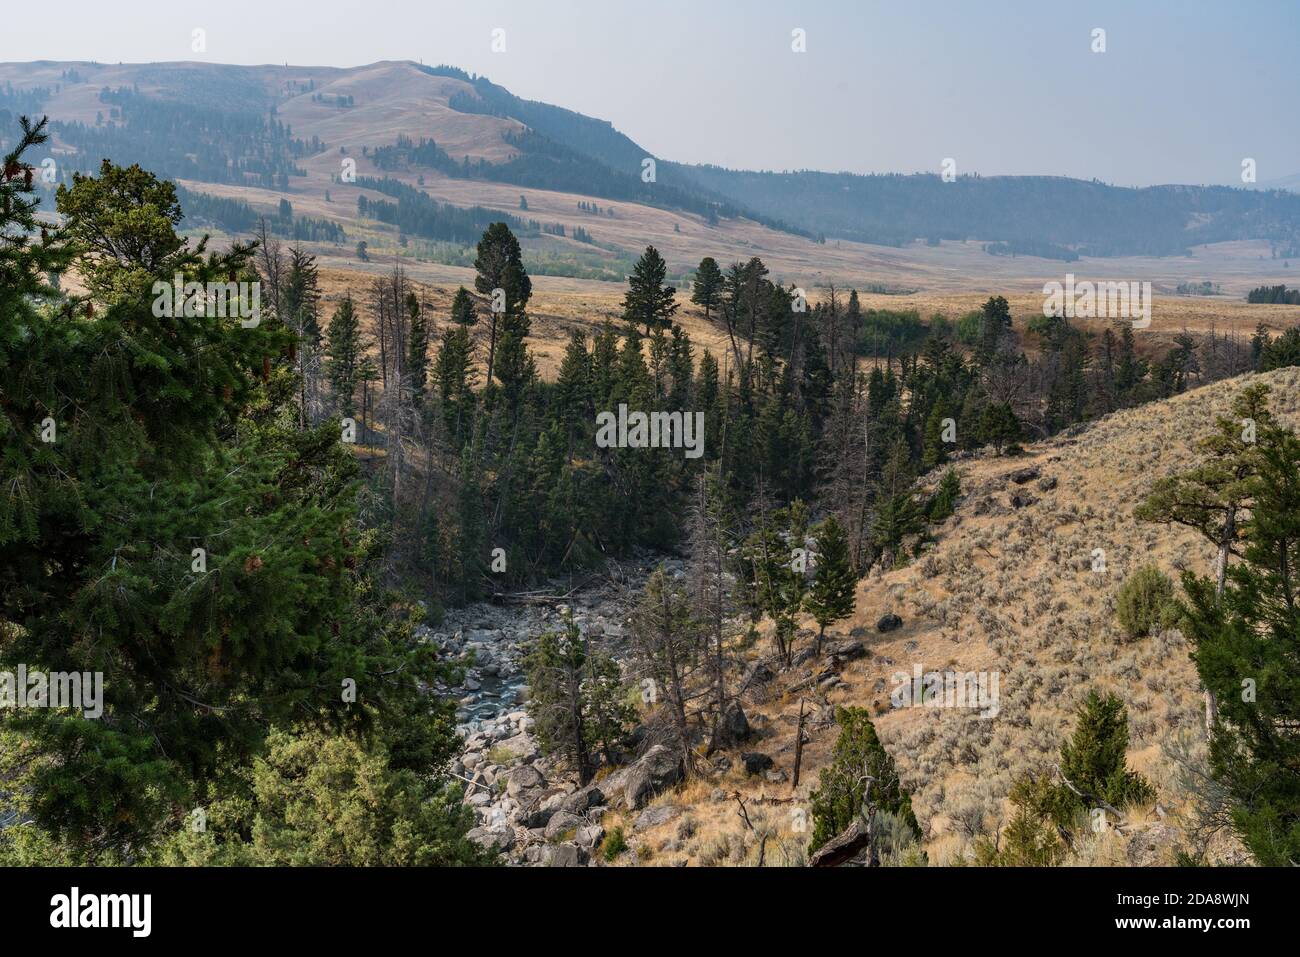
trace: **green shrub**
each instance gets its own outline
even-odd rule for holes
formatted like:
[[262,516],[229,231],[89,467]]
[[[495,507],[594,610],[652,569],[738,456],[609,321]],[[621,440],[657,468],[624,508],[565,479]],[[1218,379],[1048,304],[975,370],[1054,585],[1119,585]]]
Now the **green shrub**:
[[1122,585],[1119,592],[1116,612],[1119,623],[1130,638],[1137,638],[1150,634],[1159,627],[1168,626],[1176,620],[1176,607],[1174,587],[1170,578],[1154,565],[1144,565],[1136,570]]
[[622,826],[615,826],[607,835],[601,847],[601,852],[606,862],[611,862],[628,849]]

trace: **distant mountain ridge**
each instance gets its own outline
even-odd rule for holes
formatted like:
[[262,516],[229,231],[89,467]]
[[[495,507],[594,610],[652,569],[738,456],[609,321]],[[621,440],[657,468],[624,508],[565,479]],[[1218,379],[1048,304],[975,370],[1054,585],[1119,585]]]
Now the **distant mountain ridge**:
[[406,159],[408,170],[584,195],[692,213],[711,220],[743,217],[797,235],[900,246],[919,240],[981,240],[1001,255],[1036,255],[1067,260],[1077,256],[1182,255],[1193,245],[1239,240],[1267,240],[1278,256],[1300,256],[1300,194],[1282,190],[1173,185],[1133,189],[1056,176],[962,177],[948,183],[936,175],[866,175],[812,171],[764,172],[685,164],[654,156],[610,123],[565,108],[519,97],[488,79],[453,67],[395,61],[350,68],[169,63],[117,65],[44,62],[0,65],[0,136],[12,136],[18,113],[48,112],[70,168],[92,168],[100,155],[148,166],[163,176],[287,190],[292,177],[307,175],[310,160],[341,149],[364,153],[406,140],[431,140],[439,162],[431,167]]

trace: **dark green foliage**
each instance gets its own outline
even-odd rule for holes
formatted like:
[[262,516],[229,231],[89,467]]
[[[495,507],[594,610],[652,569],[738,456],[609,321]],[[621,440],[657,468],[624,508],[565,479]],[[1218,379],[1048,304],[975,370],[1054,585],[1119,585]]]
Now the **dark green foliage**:
[[1277,304],[1300,305],[1300,289],[1288,289],[1284,284],[1274,286],[1263,286],[1252,289],[1247,296],[1247,303],[1268,303]]
[[632,325],[644,327],[647,337],[655,330],[671,326],[672,318],[678,307],[675,298],[675,288],[665,285],[666,264],[654,246],[648,246],[637,262],[628,280],[628,290],[624,297],[623,319]]
[[351,416],[355,410],[355,394],[360,381],[360,368],[362,352],[362,338],[353,300],[347,295],[336,309],[327,329],[326,351],[327,361],[327,371],[335,403],[343,416]]
[[1300,328],[1292,327],[1273,339],[1266,341],[1260,351],[1257,364],[1258,371],[1267,372],[1276,369],[1300,365]]
[[1300,442],[1292,431],[1270,424],[1260,428],[1247,491],[1253,506],[1242,537],[1242,561],[1232,567],[1220,598],[1215,581],[1186,573],[1182,582],[1187,595],[1184,620],[1199,675],[1218,703],[1220,719],[1213,728],[1209,763],[1215,778],[1229,789],[1233,827],[1261,866],[1287,866],[1300,859],[1300,746],[1295,720],[1300,709],[1300,613],[1295,602],[1300,556]]
[[809,852],[814,852],[849,826],[856,818],[882,812],[894,813],[919,839],[921,831],[911,808],[910,794],[901,786],[893,760],[880,742],[866,708],[841,707],[836,709],[836,718],[841,730],[833,749],[831,764],[820,772],[819,785],[810,796],[814,826]]
[[977,863],[1017,866],[1052,866],[1063,861],[1073,836],[1092,826],[1092,815],[1149,803],[1155,799],[1155,790],[1143,776],[1126,768],[1126,757],[1129,740],[1126,710],[1118,697],[1093,691],[1077,709],[1075,728],[1070,740],[1061,745],[1058,770],[1040,775],[1027,775],[1015,781],[1009,798],[1016,811],[1004,835],[1000,849],[985,841],[975,848]]
[[478,321],[476,305],[472,296],[466,287],[460,286],[453,299],[450,316],[452,323],[466,326],[473,325]]
[[436,201],[417,188],[391,178],[357,177],[356,187],[377,191],[394,198],[396,202],[369,200],[362,194],[358,207],[358,214],[399,228],[403,233],[428,239],[468,245],[494,224],[498,223],[522,233],[530,230],[529,224],[513,216],[479,206],[459,207]]
[[410,387],[416,403],[419,404],[423,399],[428,380],[429,366],[428,350],[430,342],[430,332],[424,311],[414,293],[409,293],[406,302],[409,318],[406,367],[410,378]]
[[960,492],[960,478],[956,469],[949,468],[945,473],[937,489],[927,505],[927,519],[934,524],[940,524],[953,514],[956,502]]
[[831,515],[814,529],[817,547],[816,575],[811,589],[804,601],[805,608],[819,624],[819,643],[827,625],[850,616],[854,609],[857,578],[851,566],[847,540],[838,521]]
[[[274,315],[247,326],[231,315],[157,315],[153,282],[171,283],[173,271],[197,283],[255,280],[244,245],[219,255],[191,249],[171,231],[179,215],[171,188],[137,169],[104,168],[102,180],[79,178],[59,195],[67,226],[38,245],[10,238],[29,210],[20,157],[10,156],[5,177],[0,267],[6,276],[0,301],[0,459],[8,488],[0,518],[0,665],[105,674],[101,717],[55,708],[7,712],[0,727],[0,777],[8,783],[0,814],[18,813],[62,860],[140,859],[198,803],[247,796],[245,775],[275,732],[310,726],[324,734],[382,743],[388,767],[436,786],[456,747],[452,708],[423,692],[453,673],[410,634],[415,622],[406,603],[376,586],[372,568],[383,534],[357,521],[357,468],[334,423],[304,428],[295,405],[300,390],[290,357],[297,335]],[[64,297],[37,277],[74,258],[92,293],[85,300]],[[448,804],[428,809],[450,840],[465,820]]]
[[723,275],[714,257],[703,257],[696,271],[691,300],[695,304],[703,308],[707,321],[720,305],[723,285]]
[[158,864],[174,866],[270,866],[419,867],[480,866],[490,862],[490,856],[464,836],[475,823],[472,810],[461,802],[461,789],[438,785],[409,769],[396,768],[387,748],[380,742],[308,731],[298,733],[274,732],[268,737],[266,754],[255,759],[237,797],[219,797],[204,809],[204,829],[195,829],[187,817],[155,855]]
[[545,752],[561,755],[577,771],[581,783],[585,784],[593,777],[598,752],[612,762],[615,747],[626,733],[635,715],[627,701],[618,666],[608,654],[592,648],[570,616],[564,620],[560,630],[542,633],[525,663],[530,691],[527,707],[536,722],[535,733]]
[[612,863],[619,856],[628,850],[628,846],[622,826],[615,826],[607,835],[601,846],[601,853],[605,860]]
[[981,414],[978,425],[979,438],[984,443],[993,445],[998,454],[1015,451],[1022,436],[1021,424],[1008,402],[987,405]]

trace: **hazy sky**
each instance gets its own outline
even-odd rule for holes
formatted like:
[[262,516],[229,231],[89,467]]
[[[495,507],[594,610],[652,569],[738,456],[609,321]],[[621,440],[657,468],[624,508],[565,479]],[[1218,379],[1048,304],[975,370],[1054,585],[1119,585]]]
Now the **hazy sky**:
[[[207,61],[351,66],[388,58],[452,64],[487,76],[524,98],[539,99],[608,120],[649,150],[665,158],[746,168],[936,172],[945,157],[955,159],[958,173],[1060,174],[1130,185],[1173,182],[1239,184],[1242,158],[1255,158],[1260,182],[1300,172],[1300,0],[1131,0],[1127,2],[844,0],[513,0],[338,0],[208,0],[65,0],[36,8],[0,33],[0,60]],[[207,30],[206,54],[191,52],[191,30]],[[1106,53],[1091,52],[1093,28],[1105,29]],[[505,30],[506,52],[490,51],[493,28]],[[791,52],[793,29],[806,31],[806,53]]]

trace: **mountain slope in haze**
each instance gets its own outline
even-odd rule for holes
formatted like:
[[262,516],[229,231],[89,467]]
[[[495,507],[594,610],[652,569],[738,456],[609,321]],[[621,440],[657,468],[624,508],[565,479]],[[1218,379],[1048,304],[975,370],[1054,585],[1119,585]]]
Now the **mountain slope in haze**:
[[[1180,255],[1196,244],[1265,239],[1279,256],[1293,256],[1300,245],[1300,197],[1290,192],[1191,186],[1128,189],[1056,177],[962,177],[948,184],[935,175],[883,176],[811,172],[751,172],[682,164],[655,157],[608,123],[560,107],[519,98],[504,88],[455,68],[389,61],[349,68],[172,63],[112,65],[44,62],[0,65],[0,129],[9,130],[19,112],[47,112],[55,123],[56,142],[70,168],[93,168],[105,153],[118,162],[140,161],[162,176],[290,189],[294,177],[338,174],[342,154],[366,156],[373,148],[432,140],[437,163],[406,159],[404,172],[509,184],[679,210],[713,220],[744,217],[780,230],[884,245],[973,239],[1001,244],[990,251],[1070,260],[1077,256]],[[654,182],[643,181],[643,162],[656,160]]]

